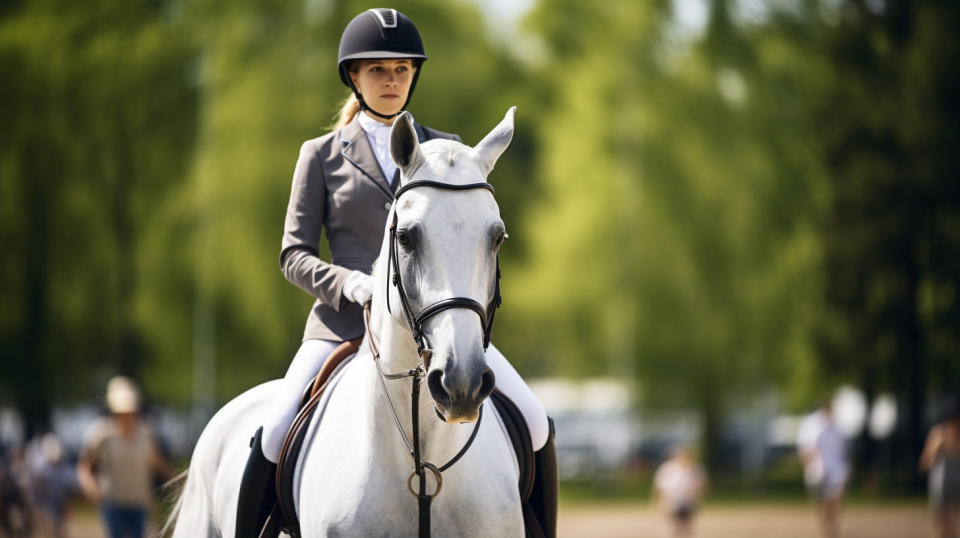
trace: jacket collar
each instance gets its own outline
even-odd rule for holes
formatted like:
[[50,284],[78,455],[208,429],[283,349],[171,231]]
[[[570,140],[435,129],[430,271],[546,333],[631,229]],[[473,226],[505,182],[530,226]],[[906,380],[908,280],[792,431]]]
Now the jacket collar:
[[[368,179],[372,181],[389,197],[393,199],[393,190],[379,165],[365,132],[360,124],[358,114],[351,122],[340,130],[339,138],[343,145],[342,154],[346,160],[361,171]],[[420,143],[425,142],[425,132],[419,124],[413,123]]]

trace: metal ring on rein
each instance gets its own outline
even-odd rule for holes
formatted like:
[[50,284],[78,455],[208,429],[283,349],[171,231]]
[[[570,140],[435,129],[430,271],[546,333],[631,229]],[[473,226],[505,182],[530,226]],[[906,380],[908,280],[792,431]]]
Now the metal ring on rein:
[[[435,492],[430,495],[431,499],[436,497],[439,493],[442,487],[442,474],[436,466],[427,462],[423,462],[422,466],[432,472],[437,482],[437,487]],[[419,497],[419,495],[414,489],[412,485],[412,479],[419,475],[415,469],[408,478],[408,489],[414,497]]]

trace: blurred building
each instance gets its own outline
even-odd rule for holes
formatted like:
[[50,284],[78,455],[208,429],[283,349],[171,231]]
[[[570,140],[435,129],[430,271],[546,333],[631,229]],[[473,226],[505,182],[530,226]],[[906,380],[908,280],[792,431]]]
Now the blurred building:
[[[635,387],[620,379],[598,378],[579,380],[550,378],[530,381],[530,385],[555,421],[557,432],[556,442],[561,479],[570,480],[608,477],[633,472],[648,472],[663,459],[672,445],[679,443],[696,445],[701,439],[703,425],[700,417],[694,409],[643,409],[634,405]],[[776,393],[768,392],[744,400],[722,419],[718,454],[715,460],[724,470],[747,477],[760,475],[783,460],[795,464],[797,435],[805,414],[784,414],[782,402]],[[886,439],[892,432],[896,422],[896,405],[890,395],[881,395],[869,409],[861,391],[845,385],[836,392],[833,401],[838,426],[847,437],[853,439],[866,430],[873,439]]]

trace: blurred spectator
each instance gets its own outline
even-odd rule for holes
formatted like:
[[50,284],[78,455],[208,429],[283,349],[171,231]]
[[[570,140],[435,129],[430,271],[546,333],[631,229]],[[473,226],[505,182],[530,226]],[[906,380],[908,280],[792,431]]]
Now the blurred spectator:
[[960,509],[960,400],[954,396],[947,399],[941,417],[941,421],[930,430],[926,440],[926,445],[919,461],[920,470],[929,471],[928,489],[930,501],[939,534],[942,538],[956,538],[957,514]]
[[691,535],[693,519],[706,488],[706,479],[702,468],[694,462],[688,450],[682,444],[671,448],[669,457],[655,472],[653,483],[657,499],[670,518],[673,536],[682,537]]
[[0,452],[0,531],[12,538],[27,538],[32,536],[32,506],[30,500],[30,484],[23,458],[23,451],[17,448],[13,448],[6,452]]
[[76,476],[72,467],[65,461],[63,448],[57,437],[51,432],[30,440],[26,448],[26,460],[33,489],[33,497],[37,519],[37,536],[60,538],[65,537],[65,525],[67,513],[67,502],[70,496],[77,488]]
[[843,495],[850,470],[847,440],[833,421],[831,405],[827,403],[818,410],[805,418],[800,427],[797,444],[798,454],[804,465],[804,476],[806,484],[817,502],[818,519],[824,536],[828,538],[839,537],[839,521]]
[[170,467],[162,457],[152,432],[139,416],[139,394],[131,379],[117,375],[108,383],[106,400],[110,415],[97,420],[88,429],[77,469],[80,486],[89,499],[99,504],[104,524],[110,538],[142,538],[145,534],[149,511],[153,503],[153,473],[167,477],[172,474]]

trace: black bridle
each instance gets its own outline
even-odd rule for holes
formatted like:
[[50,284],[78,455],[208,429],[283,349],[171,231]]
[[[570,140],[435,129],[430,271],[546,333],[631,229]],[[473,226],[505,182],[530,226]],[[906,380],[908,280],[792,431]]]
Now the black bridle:
[[499,284],[501,273],[499,266],[499,257],[497,255],[495,287],[494,295],[486,308],[474,299],[463,297],[456,297],[440,300],[426,307],[418,315],[413,315],[406,292],[403,286],[397,251],[398,239],[397,235],[398,217],[396,211],[396,203],[402,194],[414,188],[425,187],[457,191],[485,189],[495,194],[493,186],[486,182],[480,182],[462,185],[455,185],[429,180],[415,180],[407,183],[399,188],[394,195],[395,205],[390,231],[390,267],[388,271],[392,270],[392,278],[387,278],[387,307],[391,314],[389,287],[391,282],[397,287],[403,310],[409,326],[418,345],[418,354],[428,362],[432,352],[423,330],[423,325],[426,320],[444,310],[455,308],[466,308],[478,313],[484,330],[484,350],[489,346],[495,313],[501,302],[500,288]]
[[[403,372],[388,374],[383,371],[379,351],[369,327],[369,302],[365,307],[364,319],[371,353],[377,366],[383,388],[400,433],[414,461],[414,469],[407,481],[408,488],[418,499],[419,524],[418,531],[420,538],[430,537],[430,508],[433,498],[439,493],[442,486],[442,473],[458,461],[472,444],[478,432],[483,413],[483,404],[479,409],[476,423],[470,437],[458,453],[445,464],[439,467],[421,459],[419,427],[419,403],[420,385],[429,368],[429,363],[433,353],[423,329],[423,324],[431,317],[445,310],[455,308],[466,308],[478,313],[483,329],[485,350],[489,347],[495,311],[501,305],[499,257],[497,255],[495,289],[493,297],[486,308],[474,299],[463,297],[453,297],[435,302],[414,315],[402,281],[397,252],[398,248],[396,203],[402,194],[414,188],[425,187],[456,191],[486,189],[494,194],[494,187],[486,182],[456,185],[427,180],[416,180],[399,187],[394,196],[393,220],[390,227],[390,248],[386,296],[388,312],[392,313],[390,305],[390,283],[396,286],[406,320],[418,347],[418,355],[422,361],[416,368]],[[412,443],[407,438],[384,381],[400,379],[412,376],[411,404],[412,422]],[[427,470],[432,474],[437,482],[436,490],[430,495],[426,490],[426,482]],[[414,491],[411,483],[415,475],[419,481],[419,492]]]

